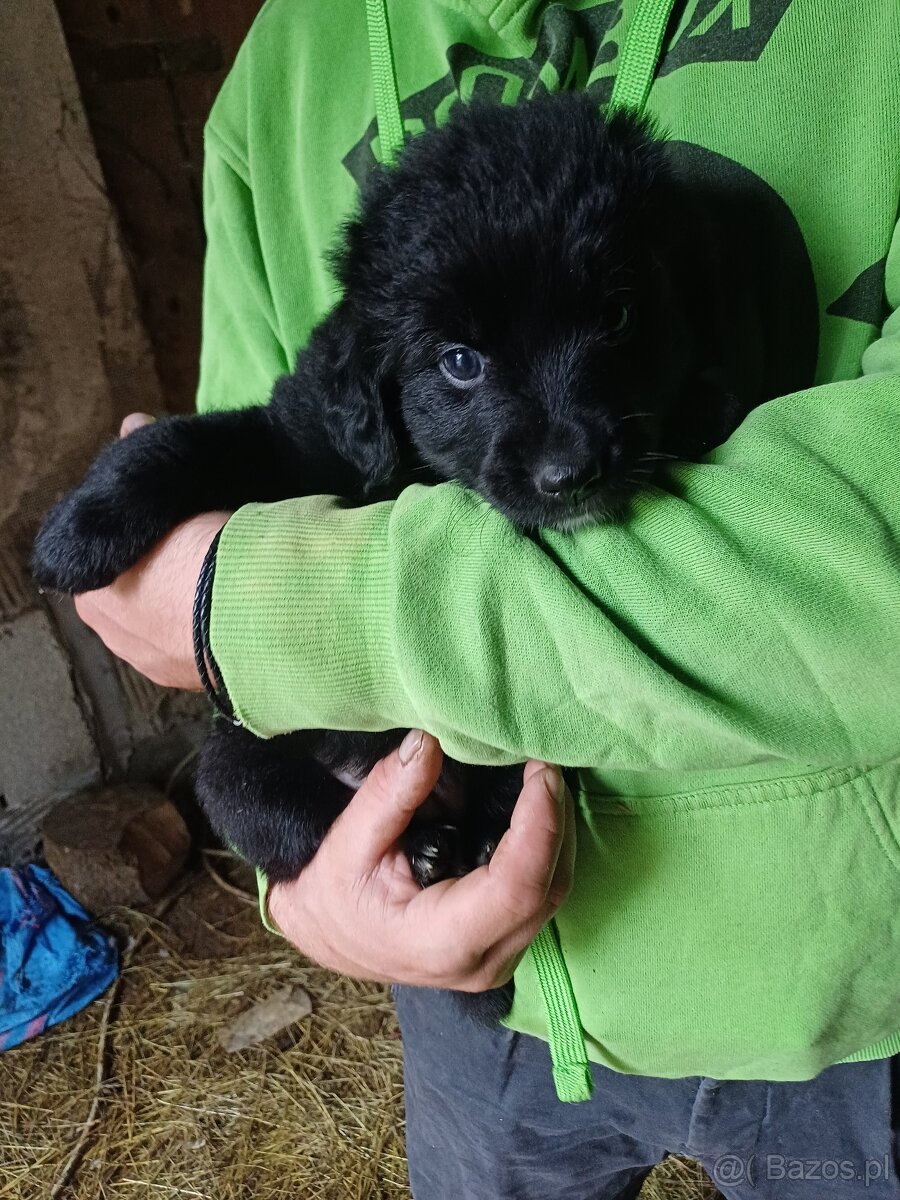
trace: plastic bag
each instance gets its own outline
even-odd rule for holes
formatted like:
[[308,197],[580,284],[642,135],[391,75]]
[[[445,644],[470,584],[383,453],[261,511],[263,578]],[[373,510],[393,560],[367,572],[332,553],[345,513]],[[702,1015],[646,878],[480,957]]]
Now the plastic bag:
[[15,1046],[79,1011],[104,991],[117,976],[119,969],[118,951],[114,936],[98,927],[83,908],[68,894],[48,869],[32,865],[16,868],[0,868],[0,1051]]

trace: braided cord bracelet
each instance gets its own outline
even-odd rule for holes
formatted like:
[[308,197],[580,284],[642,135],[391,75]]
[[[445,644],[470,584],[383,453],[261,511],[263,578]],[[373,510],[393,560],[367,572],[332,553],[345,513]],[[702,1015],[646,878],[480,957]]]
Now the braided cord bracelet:
[[204,689],[218,712],[238,727],[242,722],[235,717],[233,707],[221,681],[221,675],[210,645],[210,618],[213,582],[215,573],[216,555],[221,534],[221,528],[216,534],[205,556],[198,579],[193,606],[192,629],[195,662]]

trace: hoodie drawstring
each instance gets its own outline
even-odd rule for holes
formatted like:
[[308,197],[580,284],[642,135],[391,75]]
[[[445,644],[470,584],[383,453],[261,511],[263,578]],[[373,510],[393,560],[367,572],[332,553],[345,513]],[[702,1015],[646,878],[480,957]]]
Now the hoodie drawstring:
[[609,110],[627,109],[639,115],[643,113],[663,48],[665,35],[676,0],[639,0],[621,48]]
[[381,153],[381,161],[386,164],[392,164],[404,143],[404,132],[387,9],[387,0],[366,0],[366,10],[370,58],[374,87],[375,106]]

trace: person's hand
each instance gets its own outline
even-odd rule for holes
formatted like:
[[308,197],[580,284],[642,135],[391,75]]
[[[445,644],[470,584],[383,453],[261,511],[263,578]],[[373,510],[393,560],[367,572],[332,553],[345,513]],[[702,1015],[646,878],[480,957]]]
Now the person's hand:
[[565,899],[571,886],[574,861],[574,813],[572,799],[557,768],[533,760],[524,767],[524,783],[510,825],[488,864],[461,878],[443,881],[423,890],[415,882],[399,841],[415,812],[435,785],[443,758],[436,739],[414,730],[396,752],[378,763],[333,826],[313,859],[294,881],[271,886],[267,913],[283,935],[307,956],[325,966],[352,977],[476,992],[506,983],[528,945]]
[[[224,512],[204,513],[181,524],[160,541],[154,550],[108,587],[75,596],[75,606],[80,618],[99,636],[109,650],[156,683],[186,690],[201,690],[201,682],[195,665],[192,631],[194,593],[202,564],[213,538],[231,514]],[[120,431],[122,437],[153,420],[148,414],[134,413],[124,419]]]

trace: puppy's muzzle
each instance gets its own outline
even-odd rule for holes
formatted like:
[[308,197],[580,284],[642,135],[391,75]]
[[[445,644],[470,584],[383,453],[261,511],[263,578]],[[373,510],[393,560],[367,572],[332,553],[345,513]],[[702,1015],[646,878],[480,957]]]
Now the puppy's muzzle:
[[596,494],[602,485],[602,472],[596,464],[585,463],[580,465],[552,460],[544,460],[538,467],[534,475],[534,483],[537,490],[541,495],[564,503],[575,504],[582,503]]

